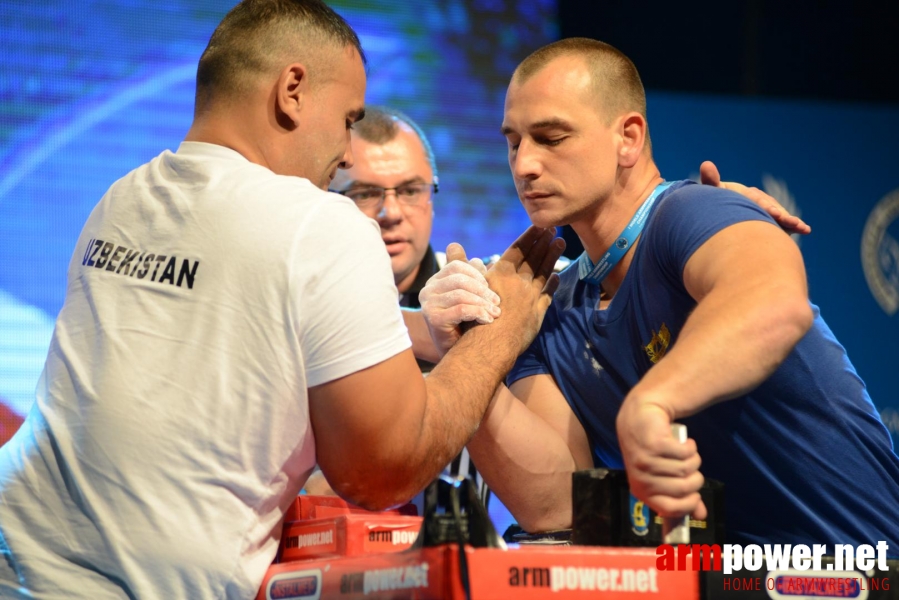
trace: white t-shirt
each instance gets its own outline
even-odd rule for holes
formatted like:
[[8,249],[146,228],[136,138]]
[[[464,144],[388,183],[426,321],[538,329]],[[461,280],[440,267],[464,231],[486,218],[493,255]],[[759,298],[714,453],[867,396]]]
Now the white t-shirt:
[[[225,147],[186,141],[176,153],[166,152],[115,183],[94,209],[81,234],[69,268],[66,300],[58,320],[34,407],[19,433],[0,451],[0,528],[15,570],[37,597],[125,597],[152,598],[253,598],[277,549],[284,510],[301,488],[316,461],[306,389],[370,367],[411,347],[397,302],[390,262],[376,225],[344,197],[318,190],[308,180],[276,175]],[[0,597],[17,586],[0,583]]]

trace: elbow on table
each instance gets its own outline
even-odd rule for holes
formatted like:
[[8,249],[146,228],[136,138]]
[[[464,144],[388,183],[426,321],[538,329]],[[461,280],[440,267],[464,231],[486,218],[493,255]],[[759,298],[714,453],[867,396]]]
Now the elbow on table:
[[375,511],[387,510],[409,502],[420,490],[421,485],[417,484],[417,478],[401,469],[372,469],[364,473],[357,471],[349,476],[341,477],[331,482],[334,490],[339,496],[345,500],[368,510]]
[[562,509],[556,510],[544,508],[512,515],[515,516],[519,526],[525,531],[529,533],[539,533],[571,528],[572,522],[572,517],[570,509],[566,510]]
[[407,503],[412,499],[412,496],[406,496],[388,492],[384,493],[369,493],[352,497],[347,497],[343,494],[338,494],[346,500],[369,511],[381,511],[388,510]]

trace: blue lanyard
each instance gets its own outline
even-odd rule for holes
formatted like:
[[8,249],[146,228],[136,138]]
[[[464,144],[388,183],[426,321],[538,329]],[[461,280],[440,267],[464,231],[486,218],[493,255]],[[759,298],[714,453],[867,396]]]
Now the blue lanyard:
[[643,229],[647,218],[652,207],[660,194],[668,188],[674,182],[663,182],[657,186],[648,198],[643,203],[619,237],[601,258],[597,264],[593,264],[586,251],[580,257],[578,267],[579,278],[589,284],[599,286],[602,281],[628,251]]

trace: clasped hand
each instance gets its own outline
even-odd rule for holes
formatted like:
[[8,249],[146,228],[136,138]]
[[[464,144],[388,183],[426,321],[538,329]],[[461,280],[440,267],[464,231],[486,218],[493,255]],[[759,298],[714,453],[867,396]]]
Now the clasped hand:
[[488,270],[478,258],[468,261],[463,247],[455,242],[447,247],[447,265],[430,279],[419,295],[423,313],[433,340],[441,355],[445,354],[463,334],[463,323],[489,324],[500,318],[502,327],[519,341],[519,353],[529,345],[539,330],[543,317],[551,302],[551,297],[558,285],[558,276],[552,273],[555,264],[564,249],[564,241],[554,237],[555,231],[531,226],[518,238]]

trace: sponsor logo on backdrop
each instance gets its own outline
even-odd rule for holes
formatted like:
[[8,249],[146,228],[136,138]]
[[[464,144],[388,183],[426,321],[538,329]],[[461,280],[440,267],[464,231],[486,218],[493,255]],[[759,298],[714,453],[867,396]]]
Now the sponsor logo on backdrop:
[[887,315],[892,316],[899,310],[899,241],[890,234],[888,228],[899,218],[899,189],[896,189],[882,198],[869,215],[863,231],[861,243],[861,260],[866,280],[873,295]]
[[[794,197],[790,192],[785,181],[766,173],[762,175],[762,189],[768,194],[777,200],[788,212],[797,217],[801,218],[802,212]],[[792,239],[800,246],[802,237],[798,234],[791,234]]]

